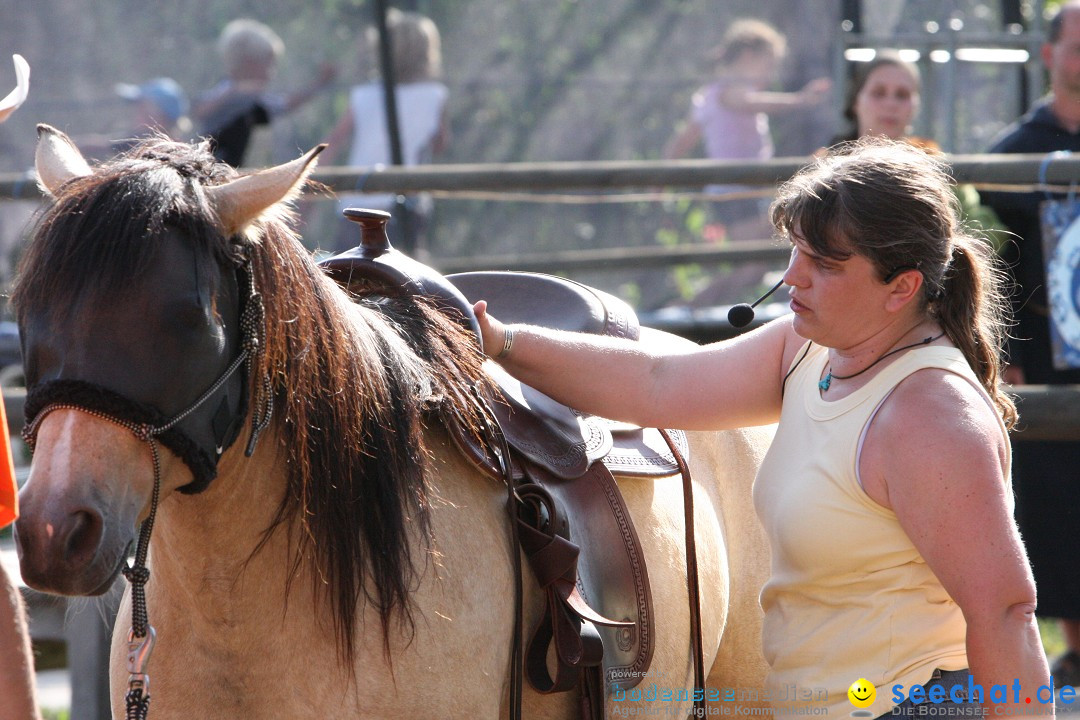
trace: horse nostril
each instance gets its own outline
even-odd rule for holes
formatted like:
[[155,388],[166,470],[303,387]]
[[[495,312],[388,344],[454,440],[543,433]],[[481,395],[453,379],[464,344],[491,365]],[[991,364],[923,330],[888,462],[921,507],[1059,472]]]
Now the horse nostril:
[[63,546],[65,558],[69,563],[78,564],[88,561],[96,552],[101,540],[103,524],[100,515],[83,510],[72,513],[69,517],[65,527],[66,533]]

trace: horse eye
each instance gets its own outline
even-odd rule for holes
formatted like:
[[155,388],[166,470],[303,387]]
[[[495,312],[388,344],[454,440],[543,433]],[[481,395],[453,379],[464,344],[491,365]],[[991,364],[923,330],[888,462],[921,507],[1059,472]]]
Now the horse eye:
[[162,319],[166,325],[186,331],[205,329],[209,325],[212,314],[210,308],[200,303],[192,301],[178,301],[166,305]]

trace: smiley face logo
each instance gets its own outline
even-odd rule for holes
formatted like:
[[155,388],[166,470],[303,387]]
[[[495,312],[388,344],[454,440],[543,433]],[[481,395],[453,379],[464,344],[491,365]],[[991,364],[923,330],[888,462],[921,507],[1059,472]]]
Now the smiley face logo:
[[866,708],[873,704],[876,697],[876,690],[875,686],[864,678],[860,678],[849,687],[848,692],[848,698],[853,705],[858,708]]

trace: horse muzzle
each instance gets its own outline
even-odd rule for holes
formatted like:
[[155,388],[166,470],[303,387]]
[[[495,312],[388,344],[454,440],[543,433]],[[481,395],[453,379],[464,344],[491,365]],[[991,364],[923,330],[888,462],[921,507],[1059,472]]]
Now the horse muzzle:
[[67,595],[91,595],[105,592],[121,568],[135,536],[140,514],[149,503],[151,466],[145,445],[124,429],[74,410],[57,410],[43,424],[28,480],[19,495],[20,515],[14,526],[22,578],[31,587],[46,592]]
[[133,532],[121,538],[115,526],[110,527],[101,511],[86,503],[57,505],[38,501],[33,493],[23,492],[20,496],[21,514],[14,528],[22,578],[27,585],[42,592],[64,595],[100,595],[107,591],[122,568],[133,540]]

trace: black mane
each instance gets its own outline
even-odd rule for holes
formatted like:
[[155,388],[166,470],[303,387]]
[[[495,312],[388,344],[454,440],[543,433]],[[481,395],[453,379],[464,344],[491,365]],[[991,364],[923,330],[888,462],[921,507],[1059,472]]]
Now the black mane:
[[[266,307],[265,352],[251,382],[267,374],[273,387],[275,430],[261,442],[275,442],[288,465],[286,493],[264,538],[282,528],[293,540],[292,569],[304,569],[331,606],[341,652],[352,660],[358,606],[370,601],[380,613],[386,649],[394,617],[411,630],[409,594],[418,574],[413,546],[418,531],[426,546],[430,541],[427,481],[429,451],[424,442],[424,423],[434,408],[455,412],[472,428],[480,427],[479,412],[470,399],[470,386],[482,382],[481,356],[470,334],[416,298],[375,298],[353,306],[317,266],[294,233],[292,213],[282,207],[254,222],[241,236],[225,237],[202,189],[237,177],[234,170],[213,160],[205,145],[176,144],[158,137],[66,184],[40,217],[21,265],[13,300],[19,310],[44,304],[56,310],[121,291],[127,278],[146,269],[157,239],[168,230],[180,231],[197,251],[229,264],[246,254]],[[403,349],[402,337],[414,350]],[[224,474],[214,482],[230,482]]]

